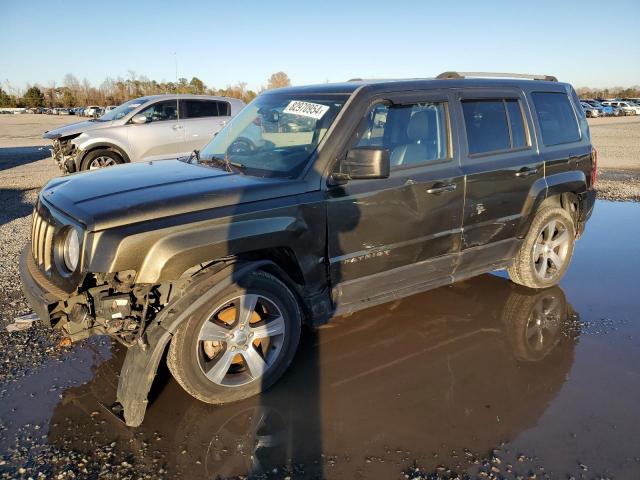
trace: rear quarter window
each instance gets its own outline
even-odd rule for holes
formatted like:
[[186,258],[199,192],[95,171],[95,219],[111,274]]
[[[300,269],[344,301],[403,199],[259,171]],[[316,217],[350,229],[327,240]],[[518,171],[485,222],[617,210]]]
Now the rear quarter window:
[[576,116],[570,102],[569,98],[565,93],[555,92],[533,92],[531,94],[541,132],[542,141],[546,146],[550,146],[576,142],[580,140],[580,132]]

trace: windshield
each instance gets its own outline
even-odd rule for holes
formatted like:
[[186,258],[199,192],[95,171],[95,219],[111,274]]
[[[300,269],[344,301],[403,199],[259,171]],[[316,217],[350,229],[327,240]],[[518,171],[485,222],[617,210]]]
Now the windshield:
[[100,117],[98,120],[103,121],[109,121],[121,119],[140,106],[148,101],[149,98],[143,97],[131,100],[109,111]]
[[193,155],[190,161],[204,165],[228,169],[232,166],[244,173],[252,175],[270,177],[292,177],[297,175],[304,167],[347,100],[347,95],[266,94],[258,97],[241,111],[200,153],[198,159]]

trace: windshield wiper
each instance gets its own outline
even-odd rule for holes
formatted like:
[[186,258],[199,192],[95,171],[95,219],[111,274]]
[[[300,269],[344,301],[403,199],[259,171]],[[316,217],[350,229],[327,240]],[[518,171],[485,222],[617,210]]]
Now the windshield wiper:
[[189,156],[187,159],[187,163],[192,163],[192,160],[195,158],[198,164],[199,162],[200,164],[200,154],[199,150],[195,149],[189,154]]
[[207,159],[199,160],[199,163],[207,163],[211,162],[221,166],[228,172],[232,173],[234,172],[234,168],[241,173],[247,168],[244,164],[239,163],[230,161],[226,155],[224,157],[220,157],[212,156]]

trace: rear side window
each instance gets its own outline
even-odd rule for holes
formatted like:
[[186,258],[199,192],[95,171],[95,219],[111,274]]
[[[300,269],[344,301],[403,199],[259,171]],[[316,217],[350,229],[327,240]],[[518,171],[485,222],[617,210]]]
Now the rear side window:
[[225,102],[198,100],[186,100],[184,101],[186,113],[186,118],[200,118],[205,117],[228,116],[228,110],[229,104]]
[[473,100],[463,100],[462,104],[467,136],[468,147],[470,155],[524,148],[528,146],[528,142],[525,124],[520,103],[517,99],[477,99]]
[[576,117],[568,97],[565,93],[547,92],[535,92],[531,94],[537,115],[538,121],[540,125],[542,140],[545,145],[549,146],[576,142],[580,140],[580,133]]

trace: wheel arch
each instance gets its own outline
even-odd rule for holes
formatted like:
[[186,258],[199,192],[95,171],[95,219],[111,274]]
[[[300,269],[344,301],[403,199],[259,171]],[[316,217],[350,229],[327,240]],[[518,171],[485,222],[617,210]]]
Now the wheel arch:
[[191,293],[199,294],[196,301],[190,301],[191,296],[182,296],[164,308],[154,322],[146,329],[144,345],[139,343],[128,349],[119,379],[116,400],[123,408],[123,415],[126,425],[134,427],[142,424],[148,403],[147,398],[160,363],[171,341],[173,335],[184,320],[213,297],[235,282],[255,271],[273,264],[268,260],[246,261],[230,262],[222,268],[194,278],[185,288],[192,288]]
[[546,207],[561,207],[568,211],[577,224],[580,206],[579,196],[587,191],[587,179],[585,173],[580,170],[573,170],[548,176],[535,182],[530,189],[529,198],[525,206],[523,216],[526,220],[522,222],[517,236],[521,238],[525,236],[528,231],[530,225],[537,212]]
[[274,276],[284,283],[292,292],[298,301],[303,313],[303,323],[312,325],[313,309],[312,300],[308,297],[307,284],[295,251],[289,246],[277,246],[276,247],[266,248],[243,252],[235,255],[214,260],[203,268],[201,264],[195,265],[184,272],[182,276],[205,274],[211,267],[215,271],[222,271],[228,264],[245,265],[259,263],[259,269]]
[[109,150],[114,152],[118,154],[122,159],[124,163],[130,163],[130,158],[124,149],[112,143],[106,142],[100,142],[93,144],[89,147],[81,152],[81,154],[77,156],[75,160],[77,172],[81,170],[82,163],[88,154],[96,150],[103,149]]

